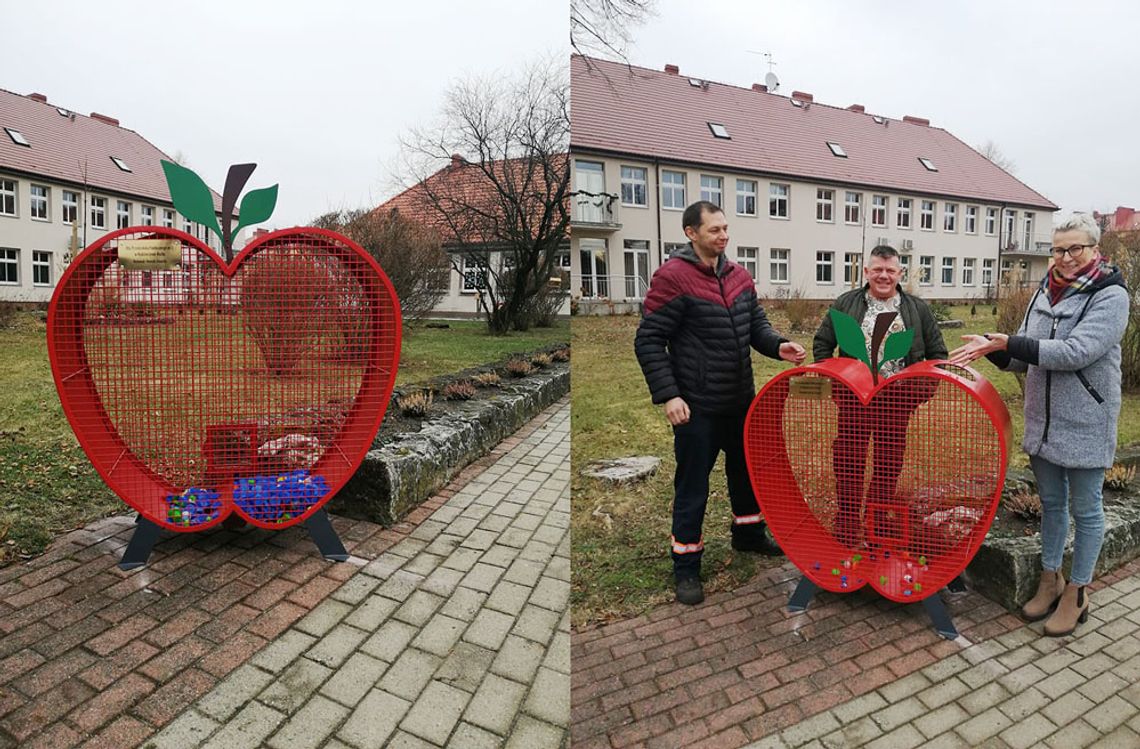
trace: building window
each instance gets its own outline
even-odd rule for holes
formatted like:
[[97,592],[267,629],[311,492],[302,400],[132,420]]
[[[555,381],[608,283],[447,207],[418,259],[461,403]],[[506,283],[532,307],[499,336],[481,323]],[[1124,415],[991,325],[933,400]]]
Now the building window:
[[77,221],[79,197],[78,193],[72,191],[64,190],[62,193],[62,222],[65,224],[75,224]]
[[26,147],[30,147],[30,143],[20,131],[10,128],[5,127],[4,129],[12,141],[17,145]]
[[721,139],[731,139],[730,135],[725,126],[719,123],[707,122],[708,126],[714,137]]
[[970,205],[966,206],[965,215],[965,228],[964,230],[966,234],[977,234],[977,229],[976,224],[978,207]]
[[51,261],[52,253],[47,251],[32,251],[33,286],[51,286]]
[[790,249],[774,248],[770,250],[770,281],[773,283],[788,283],[789,279],[789,263]]
[[920,285],[930,285],[932,281],[933,256],[920,256],[919,269],[919,281]]
[[937,172],[938,170],[934,164],[933,161],[928,158],[922,157],[918,157],[918,159],[927,170],[933,172]]
[[129,227],[131,223],[131,204],[124,201],[117,201],[116,210],[116,218],[117,228],[121,229]]
[[487,280],[487,258],[464,255],[461,258],[461,267],[460,274],[462,279],[461,292],[472,293],[486,288]]
[[153,271],[145,270],[141,272],[141,288],[153,288]]
[[941,277],[941,285],[946,286],[953,285],[955,272],[955,258],[951,257],[943,257]]
[[973,258],[964,258],[962,266],[962,286],[974,286],[974,275],[976,260]]
[[861,211],[862,193],[845,191],[845,223],[850,224],[859,224],[861,221]]
[[981,283],[983,287],[993,287],[993,274],[995,262],[993,259],[983,259],[981,275]]
[[101,197],[91,196],[90,201],[90,224],[92,228],[99,229],[106,229],[106,207],[107,199]]
[[45,186],[32,184],[29,189],[30,195],[30,217],[34,220],[46,221],[49,220],[49,189]]
[[954,203],[946,203],[944,206],[944,231],[947,232],[952,233],[957,231],[956,227],[957,209],[958,205]]
[[827,142],[828,147],[834,156],[842,158],[847,158],[847,154],[840,144],[833,142]]
[[642,167],[621,166],[621,200],[623,205],[647,207],[647,169]]
[[162,272],[162,284],[163,288],[168,289],[173,289],[175,285],[175,281],[174,274],[170,272]]
[[871,222],[873,227],[885,228],[887,225],[887,211],[888,197],[884,195],[872,195],[872,207]]
[[1003,260],[1001,265],[1000,282],[1002,286],[1007,286],[1009,283],[1013,265],[1012,261],[1008,260]]
[[920,230],[934,231],[934,224],[935,202],[922,199],[920,206]]
[[686,176],[684,172],[662,171],[662,208],[682,210],[686,207]]
[[115,156],[111,156],[110,158],[117,167],[122,171],[128,173],[132,171],[123,159]]
[[737,262],[746,270],[752,278],[754,282],[757,278],[757,270],[758,248],[754,247],[737,247]]
[[985,227],[985,234],[988,236],[994,236],[996,233],[996,223],[997,209],[988,207],[986,208]]
[[163,209],[163,227],[168,228],[173,228],[175,223],[175,212],[171,209]]
[[898,198],[897,203],[896,226],[900,229],[907,229],[911,228],[911,220],[912,200],[907,198]]
[[580,258],[582,293],[583,297],[608,297],[607,250],[605,240],[599,239],[581,239],[580,244]]
[[13,216],[17,215],[16,209],[17,203],[17,191],[16,182],[13,180],[0,179],[0,215]]
[[753,216],[757,215],[756,197],[757,199],[757,182],[748,180],[736,179],[736,211],[738,215]]
[[700,199],[711,202],[719,207],[723,205],[722,201],[723,183],[723,178],[705,175],[700,175]]
[[649,252],[650,242],[646,240],[638,240],[626,239],[623,243],[624,249],[625,295],[626,299],[643,299],[647,292],[650,277],[649,268]]
[[1016,211],[1011,209],[1006,209],[1004,213],[1003,228],[1004,240],[1007,245],[1011,244],[1015,242]]
[[154,207],[144,205],[140,207],[140,223],[145,226],[150,226],[154,225]]
[[910,255],[899,255],[900,264],[902,269],[902,274],[900,279],[900,283],[906,283],[909,278],[909,273],[911,265],[911,259]]
[[183,231],[188,234],[192,236],[196,236],[195,231],[195,227],[194,223],[184,217]]
[[830,251],[817,251],[816,270],[817,279],[817,284],[830,284],[834,283],[833,269],[834,259],[834,252]]
[[861,257],[860,253],[846,253],[844,267],[844,283],[849,286],[853,287],[861,284]]
[[1033,236],[1034,214],[1031,212],[1025,212],[1023,220],[1023,234],[1024,240],[1023,249],[1027,251],[1032,247]]
[[832,190],[817,188],[817,222],[833,222],[833,215],[834,191]]
[[789,218],[790,185],[786,184],[770,183],[769,210],[769,216],[775,218]]
[[19,284],[19,250],[11,248],[0,248],[0,284],[14,285]]

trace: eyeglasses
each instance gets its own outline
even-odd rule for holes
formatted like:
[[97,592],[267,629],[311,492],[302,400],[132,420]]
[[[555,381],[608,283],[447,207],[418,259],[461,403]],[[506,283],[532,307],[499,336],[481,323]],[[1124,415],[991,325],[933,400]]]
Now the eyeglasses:
[[1051,250],[1055,258],[1059,260],[1064,257],[1066,253],[1075,260],[1084,254],[1085,249],[1096,246],[1093,244],[1077,244],[1067,247],[1052,247]]

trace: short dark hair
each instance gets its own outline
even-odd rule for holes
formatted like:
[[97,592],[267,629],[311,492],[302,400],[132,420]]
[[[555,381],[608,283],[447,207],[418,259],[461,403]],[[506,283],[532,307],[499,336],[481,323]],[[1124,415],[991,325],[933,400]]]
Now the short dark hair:
[[871,257],[880,257],[888,260],[892,258],[899,258],[899,252],[889,245],[882,244],[875,246],[870,252]]
[[684,230],[690,227],[695,229],[699,229],[703,222],[703,215],[706,213],[710,214],[723,213],[723,209],[715,203],[706,200],[702,200],[689,205],[684,211],[682,217],[682,225]]

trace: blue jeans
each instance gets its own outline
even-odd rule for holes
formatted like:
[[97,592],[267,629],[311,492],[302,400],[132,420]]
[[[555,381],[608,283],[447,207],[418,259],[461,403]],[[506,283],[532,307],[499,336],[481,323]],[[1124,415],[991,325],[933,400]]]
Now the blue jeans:
[[1104,538],[1105,522],[1102,499],[1104,468],[1076,469],[1059,466],[1036,456],[1031,456],[1031,466],[1035,475],[1043,509],[1041,527],[1042,551],[1042,567],[1049,572],[1061,569],[1069,524],[1069,499],[1071,495],[1075,533],[1070,581],[1077,585],[1088,585],[1091,581]]

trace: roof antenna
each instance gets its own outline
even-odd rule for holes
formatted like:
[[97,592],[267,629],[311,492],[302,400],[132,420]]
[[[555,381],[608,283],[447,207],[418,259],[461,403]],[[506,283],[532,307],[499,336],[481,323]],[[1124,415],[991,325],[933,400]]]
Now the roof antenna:
[[779,63],[773,62],[772,53],[749,50],[747,52],[751,54],[761,55],[767,60],[768,70],[764,79],[768,92],[773,93],[779,90],[779,80],[772,68]]

